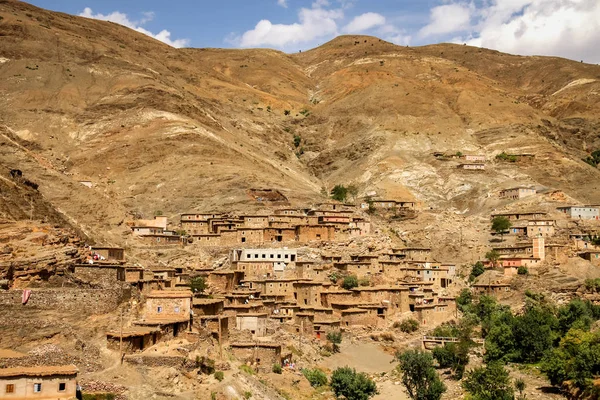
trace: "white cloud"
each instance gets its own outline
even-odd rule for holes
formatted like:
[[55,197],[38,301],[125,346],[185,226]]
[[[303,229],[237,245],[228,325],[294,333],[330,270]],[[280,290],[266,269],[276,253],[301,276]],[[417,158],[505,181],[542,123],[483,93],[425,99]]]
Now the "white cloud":
[[277,4],[282,7],[286,8],[288,7],[287,2],[287,0],[277,0]]
[[380,14],[372,12],[367,12],[356,17],[349,23],[343,28],[343,31],[349,33],[358,33],[363,32],[375,27],[384,25],[386,21],[385,17]]
[[127,15],[118,11],[115,11],[109,14],[104,14],[98,13],[94,14],[91,8],[87,7],[78,15],[83,17],[113,22],[127,27],[154,38],[171,46],[178,48],[187,46],[190,42],[189,39],[171,39],[171,34],[168,30],[164,29],[157,34],[151,32],[141,26],[150,21],[154,18],[154,12],[146,12],[142,13],[143,17],[138,21],[130,20]]
[[235,44],[241,47],[251,47],[272,46],[278,48],[284,48],[292,44],[307,43],[323,37],[336,35],[338,31],[337,21],[343,18],[344,15],[342,9],[332,9],[328,10],[323,8],[329,4],[327,0],[316,0],[312,8],[301,8],[298,14],[298,18],[299,22],[290,24],[274,24],[270,21],[265,19],[258,22],[253,29],[245,32],[241,36],[227,39],[231,43]]
[[493,48],[505,52],[528,55],[556,55],[577,60],[583,60],[596,63],[600,62],[600,47],[597,42],[600,37],[600,2],[596,0],[514,0],[510,2],[496,0],[489,6],[478,10],[481,19],[471,36],[462,39],[470,45]]
[[449,4],[435,7],[430,10],[430,20],[429,24],[422,28],[419,32],[419,36],[425,37],[444,34],[466,30],[469,28],[472,10],[471,6],[461,3],[454,4]]

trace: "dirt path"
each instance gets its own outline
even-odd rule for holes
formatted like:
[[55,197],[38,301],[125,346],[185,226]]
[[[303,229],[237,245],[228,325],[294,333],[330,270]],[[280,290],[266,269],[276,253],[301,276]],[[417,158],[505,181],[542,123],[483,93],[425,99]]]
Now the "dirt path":
[[394,358],[393,356],[384,352],[377,343],[357,343],[347,342],[342,344],[340,352],[333,355],[323,360],[322,365],[324,367],[333,370],[340,367],[349,366],[361,372],[372,373],[391,372],[397,364],[392,362]]

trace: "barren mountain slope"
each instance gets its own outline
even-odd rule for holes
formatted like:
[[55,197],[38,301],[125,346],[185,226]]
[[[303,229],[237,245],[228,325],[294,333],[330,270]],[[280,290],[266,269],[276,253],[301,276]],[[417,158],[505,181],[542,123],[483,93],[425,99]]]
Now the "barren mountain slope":
[[[5,171],[19,167],[27,178],[39,184],[39,191],[70,223],[99,240],[119,243],[127,230],[122,221],[133,214],[148,216],[159,210],[171,217],[192,209],[246,210],[252,203],[248,188],[279,188],[295,205],[319,200],[321,188],[340,183],[357,183],[363,192],[374,190],[387,197],[415,197],[430,206],[485,214],[498,204],[485,198],[502,187],[528,183],[560,189],[580,202],[600,202],[599,172],[580,159],[599,147],[600,67],[549,57],[520,57],[487,50],[447,44],[417,48],[401,47],[367,36],[342,36],[318,48],[292,55],[270,50],[175,49],[119,25],[47,11],[17,1],[0,1],[0,161]],[[434,151],[485,154],[491,161],[500,151],[537,154],[529,165],[490,163],[483,174],[458,171],[455,163],[438,161],[430,154]],[[92,181],[92,189],[82,185],[78,181]],[[301,137],[299,147],[294,146],[294,136]]]

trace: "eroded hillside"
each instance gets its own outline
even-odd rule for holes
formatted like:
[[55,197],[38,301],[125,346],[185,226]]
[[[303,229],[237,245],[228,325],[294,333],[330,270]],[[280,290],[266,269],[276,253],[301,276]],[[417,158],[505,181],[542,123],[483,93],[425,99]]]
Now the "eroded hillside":
[[[598,171],[580,160],[599,146],[600,67],[557,58],[512,56],[489,50],[446,44],[413,48],[396,46],[373,37],[343,36],[310,51],[291,55],[271,50],[175,49],[119,25],[42,10],[21,2],[2,0],[0,28],[0,161],[5,171],[17,168],[39,186],[38,191],[68,222],[99,241],[121,242],[128,229],[122,222],[132,215],[148,216],[158,211],[172,217],[191,210],[262,208],[248,196],[248,188],[277,188],[295,205],[319,200],[323,186],[329,189],[337,183],[355,183],[363,193],[374,191],[382,197],[416,198],[426,207],[453,209],[486,216],[499,203],[487,198],[499,189],[524,183],[564,191],[574,202],[599,202]],[[433,152],[485,155],[490,160],[484,173],[457,170],[456,164],[434,159]],[[494,156],[502,152],[536,154],[529,164],[496,162]]]

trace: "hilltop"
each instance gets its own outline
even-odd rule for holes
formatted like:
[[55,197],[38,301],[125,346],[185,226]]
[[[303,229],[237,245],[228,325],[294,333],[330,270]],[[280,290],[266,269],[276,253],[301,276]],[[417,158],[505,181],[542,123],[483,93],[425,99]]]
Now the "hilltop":
[[[404,48],[370,36],[341,36],[313,50],[294,54],[265,49],[176,49],[117,24],[52,12],[13,0],[0,2],[2,53],[0,68],[0,148],[4,179],[10,169],[21,169],[26,178],[38,184],[45,203],[54,208],[66,222],[95,240],[121,244],[128,229],[122,221],[159,212],[170,217],[192,210],[260,210],[264,206],[251,200],[249,188],[277,188],[295,205],[316,202],[337,183],[356,184],[362,194],[375,191],[379,197],[415,199],[427,207],[484,216],[502,204],[489,197],[501,189],[522,183],[564,192],[568,201],[587,203],[600,200],[599,171],[580,160],[599,147],[600,67],[558,58],[513,56],[490,50],[451,44]],[[536,154],[532,164],[491,163],[483,174],[464,173],[432,156],[433,152],[480,154],[491,160],[501,151]]]

